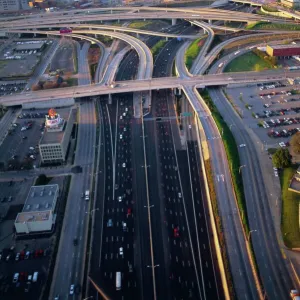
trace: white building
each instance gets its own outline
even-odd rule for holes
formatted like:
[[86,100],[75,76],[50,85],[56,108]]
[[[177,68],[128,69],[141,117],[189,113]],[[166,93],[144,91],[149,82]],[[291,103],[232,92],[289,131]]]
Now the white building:
[[15,222],[15,228],[17,233],[21,233],[25,234],[42,232],[51,231],[52,227],[55,222],[55,218],[54,211],[55,209],[59,191],[59,188],[57,184],[52,185],[32,186],[29,192],[24,205],[22,212],[17,215]]
[[76,109],[68,110],[62,110],[61,115],[52,109],[50,109],[49,113],[46,117],[45,126],[45,131],[43,136],[40,141],[39,146],[41,157],[43,163],[48,163],[63,162],[65,161],[71,135],[74,122],[76,118]]
[[0,13],[6,12],[10,12],[22,10],[26,10],[30,9],[29,5],[27,0],[0,0]]

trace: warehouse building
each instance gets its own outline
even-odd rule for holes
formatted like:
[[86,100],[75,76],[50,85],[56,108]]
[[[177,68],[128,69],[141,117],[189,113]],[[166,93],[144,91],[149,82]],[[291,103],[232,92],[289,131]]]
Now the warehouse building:
[[287,45],[274,45],[270,46],[268,45],[266,49],[267,54],[272,57],[287,58],[291,58],[289,57],[300,55],[300,44],[291,44]]
[[25,42],[21,44],[17,44],[14,48],[14,52],[16,53],[20,53],[26,51],[35,51],[40,52],[44,49],[45,45],[45,43],[44,41],[40,41],[40,42],[31,43]]
[[22,10],[26,10],[31,9],[27,0],[0,0],[0,13],[17,11]]
[[291,8],[296,8],[294,9],[300,8],[300,0],[281,0],[281,2],[283,5],[284,6]]
[[52,185],[32,186],[29,192],[24,205],[22,212],[17,215],[15,222],[15,229],[18,234],[22,234],[39,233],[44,232],[51,231],[53,226],[55,222],[55,216],[54,211],[55,209],[59,191],[59,188],[57,184]]
[[73,126],[76,118],[76,109],[66,110],[61,110],[61,114],[58,114],[54,109],[50,109],[45,121],[45,131],[39,143],[39,147],[42,163],[51,163],[64,162],[66,159],[68,149]]

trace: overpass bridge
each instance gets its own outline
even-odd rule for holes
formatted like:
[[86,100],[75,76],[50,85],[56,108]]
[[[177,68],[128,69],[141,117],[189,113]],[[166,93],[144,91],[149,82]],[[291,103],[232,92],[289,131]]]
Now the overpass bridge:
[[171,77],[157,78],[116,82],[114,87],[98,84],[46,90],[0,97],[0,105],[9,106],[23,105],[25,103],[29,103],[45,101],[50,101],[57,99],[87,97],[108,94],[124,93],[140,91],[158,90],[172,88],[182,88],[182,86],[204,88],[210,86],[224,86],[232,84],[248,84],[262,82],[277,81],[287,77],[292,78],[300,77],[300,71],[278,70],[266,70],[268,71],[256,72],[232,73],[194,76],[190,78],[183,78]]

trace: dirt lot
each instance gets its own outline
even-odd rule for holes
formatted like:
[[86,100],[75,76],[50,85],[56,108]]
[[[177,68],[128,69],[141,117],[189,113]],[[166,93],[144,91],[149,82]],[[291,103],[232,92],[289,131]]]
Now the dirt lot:
[[75,71],[74,66],[74,55],[76,55],[76,48],[74,43],[70,40],[65,39],[60,41],[60,46],[51,62],[49,70],[56,71],[54,70],[60,69],[64,71],[64,73],[69,72],[73,73]]

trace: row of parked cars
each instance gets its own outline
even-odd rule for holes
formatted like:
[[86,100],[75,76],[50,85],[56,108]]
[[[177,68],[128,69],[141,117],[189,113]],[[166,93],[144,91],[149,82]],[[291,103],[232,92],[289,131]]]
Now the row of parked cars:
[[0,261],[4,260],[8,262],[13,260],[15,261],[26,260],[32,258],[36,258],[43,257],[48,255],[48,249],[45,250],[41,249],[37,249],[33,251],[26,251],[22,250],[22,251],[15,254],[12,250],[4,251],[3,250],[0,254]]
[[22,82],[20,83],[4,83],[0,84],[0,95],[3,96],[11,94],[20,92],[25,88],[26,82]]
[[300,122],[300,118],[296,117],[297,118],[289,118],[273,119],[265,121],[262,122],[264,128],[274,127],[290,125],[295,124],[299,124]]
[[23,119],[40,118],[44,118],[47,113],[47,112],[25,112],[21,113],[18,117],[19,119]]
[[277,116],[282,116],[282,115],[298,113],[300,112],[300,107],[293,107],[291,108],[284,108],[276,110],[267,110],[263,111],[263,114],[256,113],[255,118],[267,118]]
[[[300,128],[295,128],[291,129],[286,129],[279,131],[272,130],[268,132],[268,136],[271,137],[277,138],[282,137],[289,137],[297,133],[298,132],[300,132]],[[288,143],[285,143],[286,146],[288,146]]]

